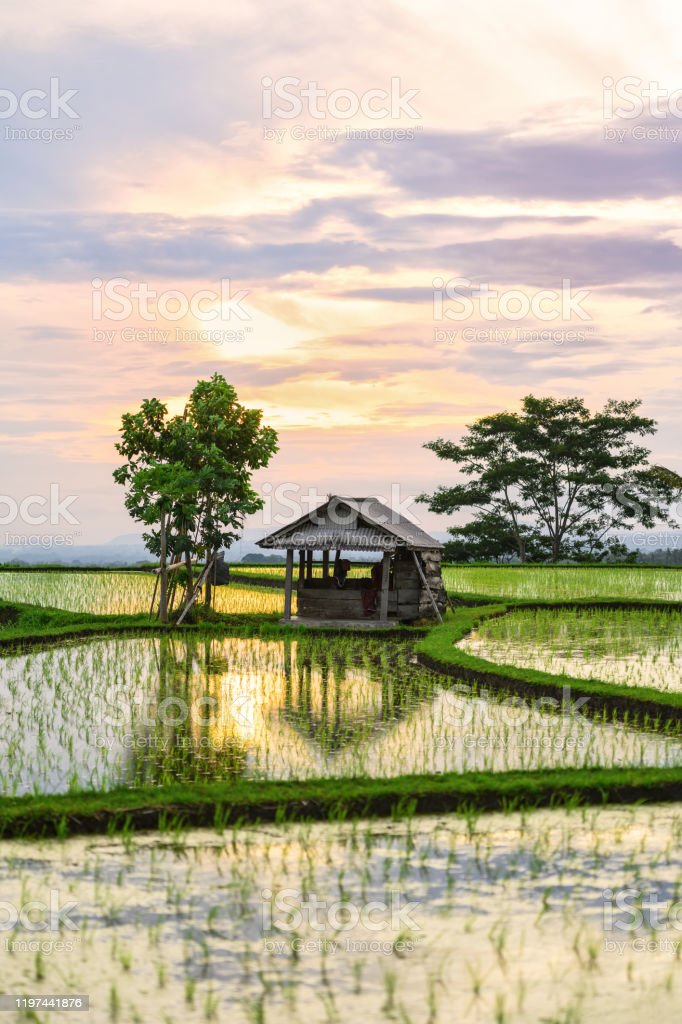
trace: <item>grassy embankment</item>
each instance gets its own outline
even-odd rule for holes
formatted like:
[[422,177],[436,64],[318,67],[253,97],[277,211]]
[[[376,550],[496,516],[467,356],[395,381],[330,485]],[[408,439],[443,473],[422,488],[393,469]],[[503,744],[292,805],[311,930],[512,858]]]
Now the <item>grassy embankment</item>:
[[[682,795],[682,768],[621,769],[594,768],[516,772],[398,776],[391,779],[359,778],[285,782],[253,780],[117,790],[110,792],[0,798],[0,835],[34,837],[89,832],[117,832],[150,828],[169,829],[199,826],[225,827],[261,821],[338,820],[348,817],[401,816],[416,813],[478,813],[491,810],[679,800]],[[590,711],[644,718],[649,727],[682,720],[682,695],[637,687],[625,688],[595,680],[569,679],[517,667],[496,665],[456,649],[455,643],[485,617],[521,607],[591,607],[658,606],[657,602],[591,602],[587,600],[564,602],[512,601],[489,603],[483,606],[462,605],[447,615],[445,623],[430,630],[417,647],[420,659],[448,676],[532,694],[558,698],[569,684],[572,698],[590,697]],[[0,650],[121,632],[159,633],[163,628],[147,615],[98,616],[0,602]],[[188,627],[186,631],[245,636],[285,636],[291,632],[272,615],[218,615]]]

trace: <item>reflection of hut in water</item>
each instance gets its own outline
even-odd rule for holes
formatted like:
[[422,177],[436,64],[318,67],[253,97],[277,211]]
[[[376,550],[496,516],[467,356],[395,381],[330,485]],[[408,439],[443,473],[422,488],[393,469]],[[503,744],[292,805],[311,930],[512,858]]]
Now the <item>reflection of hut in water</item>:
[[[260,548],[286,550],[285,603],[284,621],[294,624],[318,625],[324,622],[354,627],[364,620],[369,626],[379,627],[402,621],[439,617],[448,604],[440,568],[442,545],[418,526],[374,498],[330,497],[322,506],[288,526],[258,541]],[[382,560],[373,567],[368,565],[367,579],[347,578],[349,564],[342,554],[357,551],[382,553]],[[297,616],[291,616],[295,551],[298,551]],[[322,553],[322,573],[317,577],[313,570],[313,552]],[[330,566],[330,552],[335,558]]]
[[414,678],[415,685],[411,685],[410,679],[396,679],[394,671],[381,670],[378,665],[370,669],[341,657],[316,661],[313,655],[296,650],[295,644],[290,661],[285,660],[286,688],[279,715],[307,741],[314,744],[325,756],[332,756],[347,748],[372,739],[387,732],[414,711],[418,704],[432,698],[424,690],[421,676]]

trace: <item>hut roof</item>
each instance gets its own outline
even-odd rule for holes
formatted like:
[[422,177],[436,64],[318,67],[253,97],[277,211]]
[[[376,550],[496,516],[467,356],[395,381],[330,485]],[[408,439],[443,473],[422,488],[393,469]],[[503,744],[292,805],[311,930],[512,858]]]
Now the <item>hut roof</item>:
[[442,549],[443,545],[405,517],[373,497],[362,498],[333,495],[321,506],[292,523],[257,542],[261,548],[276,549],[370,551],[392,551],[402,547],[411,550],[433,550]]

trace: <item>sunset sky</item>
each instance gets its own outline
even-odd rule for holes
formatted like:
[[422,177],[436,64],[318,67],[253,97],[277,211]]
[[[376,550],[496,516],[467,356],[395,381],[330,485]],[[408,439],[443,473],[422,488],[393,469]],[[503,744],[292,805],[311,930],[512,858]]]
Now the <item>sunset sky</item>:
[[[652,443],[657,461],[682,471],[679,451],[682,236],[682,98],[682,11],[676,2],[592,1],[379,2],[226,4],[215,0],[75,2],[25,0],[0,8],[3,62],[0,84],[0,170],[3,229],[1,491],[18,501],[58,483],[62,494],[78,495],[79,544],[99,543],[136,529],[125,512],[122,491],[111,480],[120,416],[154,395],[179,411],[196,380],[220,370],[280,434],[281,451],[256,482],[354,494],[415,495],[453,476],[422,443],[439,436],[456,438],[478,416],[518,406],[524,395],[582,395],[593,408],[612,398],[640,398],[661,429]],[[230,279],[228,302],[206,298],[201,308],[213,318],[142,316],[137,302],[124,320],[112,320],[103,288],[119,277],[160,294],[171,290],[187,300]],[[476,289],[515,290],[536,308],[539,291],[561,291],[563,280],[585,300],[549,322],[535,316],[483,316]],[[267,115],[265,88],[287,77],[326,91],[316,110],[301,98],[301,113]],[[457,280],[474,307],[467,319],[439,318],[433,282]],[[8,108],[29,90],[49,91],[51,78],[70,96],[41,119]],[[638,96],[652,83],[673,99],[630,106],[613,93],[625,79]],[[221,342],[174,340],[175,330],[222,331]],[[407,102],[373,117],[392,81]],[[449,523],[418,506],[413,510],[425,527],[442,531]],[[524,341],[518,332],[550,329],[555,337]],[[147,340],[123,340],[130,329],[151,332]],[[346,118],[343,103],[361,106]],[[16,523],[15,532],[41,532]]]

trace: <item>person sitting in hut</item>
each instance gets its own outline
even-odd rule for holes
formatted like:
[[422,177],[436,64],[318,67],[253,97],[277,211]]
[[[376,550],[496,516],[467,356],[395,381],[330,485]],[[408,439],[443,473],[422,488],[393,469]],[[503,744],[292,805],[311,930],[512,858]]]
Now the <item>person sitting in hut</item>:
[[382,562],[372,565],[371,578],[363,580],[363,586],[361,592],[361,596],[364,614],[367,616],[374,614],[377,609],[382,582]]
[[345,584],[348,574],[351,568],[350,560],[337,558],[334,563],[333,578],[338,588],[343,588]]

